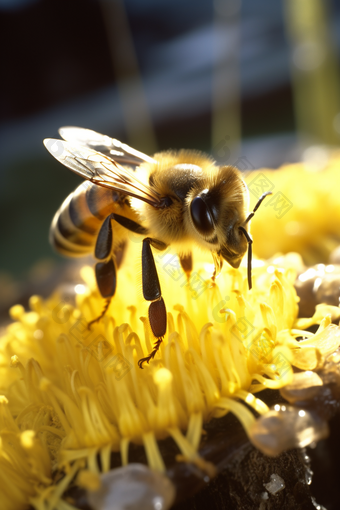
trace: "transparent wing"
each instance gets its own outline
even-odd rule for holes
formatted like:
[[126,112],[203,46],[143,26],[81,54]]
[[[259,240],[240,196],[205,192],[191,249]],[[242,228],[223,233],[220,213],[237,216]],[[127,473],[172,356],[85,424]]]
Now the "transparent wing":
[[123,165],[138,166],[143,162],[155,163],[154,159],[140,152],[117,140],[101,134],[89,129],[67,126],[59,129],[59,133],[63,139],[69,142],[79,144],[83,146],[88,147],[101,153],[119,163]]
[[87,147],[56,139],[45,139],[44,144],[48,151],[59,161],[74,172],[86,179],[100,186],[113,189],[146,202],[155,207],[160,207],[162,203],[159,194],[154,190],[139,180],[134,171],[124,167],[115,161],[101,153]]

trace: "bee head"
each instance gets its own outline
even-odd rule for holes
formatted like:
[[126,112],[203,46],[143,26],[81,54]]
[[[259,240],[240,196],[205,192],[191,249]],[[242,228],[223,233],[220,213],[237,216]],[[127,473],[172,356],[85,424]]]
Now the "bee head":
[[189,210],[190,222],[195,232],[195,239],[224,259],[233,267],[238,268],[247,249],[247,241],[240,227],[245,224],[245,213],[247,206],[247,191],[244,183],[238,171],[232,167],[221,167],[216,173],[214,177],[203,183],[204,187],[191,189],[189,198]]

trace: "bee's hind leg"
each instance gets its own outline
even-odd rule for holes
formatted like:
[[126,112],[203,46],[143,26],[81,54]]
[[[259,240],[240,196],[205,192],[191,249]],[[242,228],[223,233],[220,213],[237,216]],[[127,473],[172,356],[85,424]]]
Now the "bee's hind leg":
[[105,314],[116,291],[117,279],[117,273],[114,255],[112,252],[112,245],[113,239],[112,224],[113,216],[111,213],[104,221],[98,235],[95,250],[95,257],[99,260],[95,267],[95,275],[98,289],[102,297],[106,299],[106,302],[102,312],[99,316],[88,323],[88,329],[95,323],[102,319]]
[[148,363],[154,358],[159,349],[165,334],[167,326],[167,314],[165,304],[162,296],[160,284],[154,259],[151,248],[151,245],[163,251],[167,246],[166,244],[155,239],[146,238],[143,240],[142,257],[142,281],[143,295],[146,300],[151,302],[149,306],[148,316],[150,325],[153,333],[157,340],[154,345],[152,352],[147,357],[143,358],[138,361],[138,366],[143,369],[143,363],[147,362]]

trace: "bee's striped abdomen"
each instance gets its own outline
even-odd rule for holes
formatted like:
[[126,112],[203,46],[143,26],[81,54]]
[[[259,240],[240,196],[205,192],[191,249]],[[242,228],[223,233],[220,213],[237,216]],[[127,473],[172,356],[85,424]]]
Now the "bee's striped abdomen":
[[50,230],[50,242],[57,251],[67,256],[83,256],[93,252],[99,230],[104,220],[108,215],[116,210],[120,196],[116,191],[96,185],[86,180],[76,188],[76,190],[67,197],[55,215]]

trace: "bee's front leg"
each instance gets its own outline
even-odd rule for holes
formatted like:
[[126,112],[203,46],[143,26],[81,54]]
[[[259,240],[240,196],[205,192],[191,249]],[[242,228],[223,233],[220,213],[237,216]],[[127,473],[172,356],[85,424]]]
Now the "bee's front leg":
[[188,280],[190,280],[191,272],[192,272],[193,264],[192,253],[190,252],[189,254],[185,255],[179,256],[180,264],[186,275]]
[[167,245],[164,243],[155,239],[149,238],[145,238],[143,241],[142,256],[142,278],[143,296],[147,301],[151,301],[148,314],[149,318],[149,322],[153,333],[157,340],[151,353],[146,357],[139,360],[138,364],[140,368],[143,368],[143,363],[148,362],[153,359],[159,349],[167,328],[167,316],[165,304],[162,296],[160,284],[154,259],[151,248],[151,245],[161,250],[166,249]]

